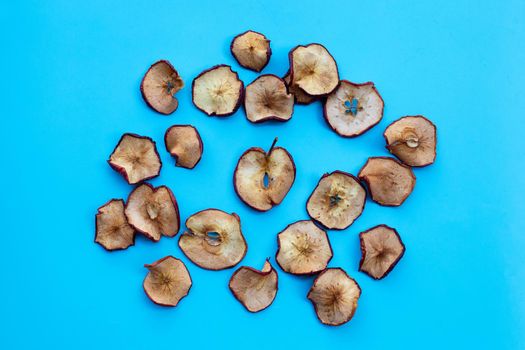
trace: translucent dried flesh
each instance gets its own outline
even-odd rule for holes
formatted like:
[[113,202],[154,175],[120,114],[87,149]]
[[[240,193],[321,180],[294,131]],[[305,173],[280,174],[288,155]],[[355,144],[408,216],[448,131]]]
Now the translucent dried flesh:
[[143,287],[148,297],[156,304],[164,306],[176,306],[182,298],[188,294],[192,284],[192,280],[186,267],[182,261],[171,256],[168,256],[157,261],[150,265],[146,264],[145,266],[149,271],[143,283]]
[[167,130],[165,136],[165,143],[167,151],[176,159],[176,165],[179,166],[190,169],[194,168],[201,158],[203,150],[203,144],[197,129],[189,125],[174,125]]
[[350,226],[361,214],[364,208],[366,197],[366,192],[364,188],[354,176],[340,171],[336,171],[330,174],[325,174],[320,180],[307,202],[307,210],[310,217],[330,229],[344,229]]
[[178,233],[180,226],[179,212],[177,202],[172,192],[166,186],[162,186],[155,188],[148,184],[142,184],[134,189],[129,195],[125,210],[125,214],[129,222],[135,229],[154,241],[159,241],[162,235],[172,237]]
[[96,216],[96,234],[95,241],[108,250],[114,250],[125,249],[134,244],[134,237],[135,231],[128,223],[124,213],[124,202],[121,200],[113,199],[98,209]]
[[315,279],[314,283],[307,296],[314,306],[317,316],[322,323],[328,325],[337,326],[345,323],[351,320],[357,308],[359,298],[361,294],[361,289],[355,280],[348,276],[346,272],[339,268],[329,268],[324,271]]
[[414,188],[416,179],[411,169],[392,158],[382,157],[371,157],[360,171],[358,177],[367,183],[372,199],[379,204],[387,206],[398,206],[402,204],[410,194]]
[[425,166],[431,164],[435,161],[437,137],[436,136],[436,128],[434,124],[423,116],[408,116],[399,119],[388,126],[384,133],[388,150],[408,166]]
[[392,270],[404,254],[405,248],[396,230],[385,225],[380,225],[360,233],[360,240],[362,256],[360,263],[359,270],[364,272],[375,279],[382,279]]
[[[283,148],[279,147],[274,147],[268,154],[260,148],[251,148],[244,153],[239,160],[234,175],[234,184],[236,192],[244,203],[257,210],[262,211],[270,210],[273,206],[280,204],[290,189],[295,179],[296,170],[293,159],[289,153]],[[265,187],[265,175],[267,178],[268,183]]]
[[278,77],[273,75],[262,75],[246,87],[245,99],[244,104],[248,121],[254,122],[261,122],[267,120],[287,121],[292,117],[294,101],[293,95],[288,93],[286,85],[284,81]]
[[371,128],[382,120],[384,103],[381,97],[375,88],[374,84],[370,82],[362,84],[355,84],[343,79],[338,88],[329,95],[325,103],[324,110],[324,115],[326,120],[332,129],[341,136],[350,137],[358,136]]
[[234,56],[241,66],[259,72],[266,66],[271,56],[270,41],[263,34],[252,31],[248,31],[235,37],[231,44],[231,51]]
[[230,66],[224,65],[219,65],[205,71],[195,78],[193,82],[193,101],[196,107],[210,116],[226,116],[235,112],[240,105],[244,86],[237,74],[232,70]]
[[244,237],[241,230],[239,217],[235,214],[229,214],[217,209],[208,209],[199,212],[191,216],[187,219],[186,224],[188,231],[181,235],[179,242],[180,248],[189,259],[200,267],[211,270],[219,270],[228,268],[233,266],[240,262],[246,253],[247,247]]
[[288,87],[288,91],[293,94],[297,103],[306,105],[316,101],[316,97],[307,94],[300,88],[295,85],[290,84],[290,73],[288,72],[283,79]]
[[170,114],[176,110],[178,106],[178,101],[175,96],[178,91],[182,89],[184,85],[183,81],[174,68],[167,60],[160,60],[152,65],[145,74],[141,84],[141,91],[144,99],[149,106],[156,111],[163,114]]
[[325,47],[319,44],[310,44],[306,46],[298,46],[290,52],[291,85],[295,85],[311,96],[322,96],[330,93],[336,88],[339,83],[339,78],[337,65],[334,59]]
[[121,138],[115,149],[111,155],[108,161],[111,167],[122,175],[129,184],[135,184],[148,179],[158,176],[162,165],[157,151],[155,142],[151,138],[133,134],[125,133]]
[[281,268],[286,272],[294,274],[313,274],[325,269],[333,255],[332,250],[326,232],[322,230],[311,221],[306,220],[304,221],[299,221],[290,225],[278,235],[278,250],[276,256],[276,260]]
[[278,287],[278,276],[276,271],[272,266],[268,260],[261,271],[248,267],[244,266],[238,269],[232,276],[229,283],[230,289],[237,300],[250,312],[257,312],[266,309],[274,301]]

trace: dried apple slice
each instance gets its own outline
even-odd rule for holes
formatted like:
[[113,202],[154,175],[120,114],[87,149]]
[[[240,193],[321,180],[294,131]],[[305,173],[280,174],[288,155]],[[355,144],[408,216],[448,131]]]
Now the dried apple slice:
[[144,265],[149,271],[143,283],[143,287],[146,294],[154,303],[163,306],[175,307],[179,302],[183,298],[188,294],[192,284],[191,277],[186,267],[182,261],[172,256],[167,256],[151,264]]
[[244,88],[243,82],[239,78],[237,73],[232,70],[230,66],[226,65],[217,65],[201,73],[194,79],[192,90],[193,102],[198,109],[210,116],[227,116],[233,114],[239,107],[242,101],[242,97]]
[[156,148],[156,144],[150,137],[142,136],[136,134],[126,133],[122,137],[108,160],[109,165],[123,176],[129,184],[136,184],[142,181],[150,179],[159,175],[162,165],[159,155]]
[[387,149],[404,163],[410,166],[414,166],[418,167],[430,165],[435,161],[436,155],[436,148],[437,138],[435,125],[429,120],[422,116],[406,116],[390,124],[385,131],[384,135],[387,145]]
[[306,93],[300,88],[295,85],[292,85],[290,79],[290,72],[287,72],[284,78],[283,79],[286,84],[288,88],[288,91],[293,94],[295,98],[295,102],[298,104],[305,105],[311,104],[312,102],[316,101],[317,97],[311,96]]
[[358,300],[361,294],[361,289],[355,280],[350,277],[342,268],[330,268],[323,271],[315,280],[307,296],[314,306],[318,318],[324,325],[338,326],[350,321],[354,315],[358,305]]
[[243,202],[254,209],[260,211],[268,211],[274,206],[280,204],[289,191],[295,180],[296,168],[292,157],[284,148],[276,147],[277,137],[267,153],[261,148],[254,147],[249,149],[240,157],[234,173],[234,183],[235,191]]
[[297,86],[309,95],[314,96],[323,96],[332,92],[339,85],[339,77],[337,65],[334,59],[325,47],[319,44],[314,43],[304,46],[298,46],[291,50],[289,54],[291,81],[291,85]]
[[167,115],[172,113],[178,108],[178,101],[175,94],[183,88],[184,84],[178,73],[168,60],[160,60],[153,64],[146,73],[141,83],[140,90],[145,101],[151,108],[160,113]]
[[333,256],[332,249],[326,232],[315,225],[312,221],[306,220],[299,221],[289,225],[281,232],[277,235],[278,245],[278,250],[276,256],[276,260],[280,267],[286,272],[298,275],[308,275],[317,273],[325,269]]
[[245,98],[244,104],[247,118],[250,122],[256,123],[270,120],[283,121],[287,121],[291,118],[293,113],[294,99],[293,95],[288,93],[285,82],[280,78],[274,75],[261,75],[246,87]]
[[112,199],[98,209],[96,216],[96,231],[95,242],[99,244],[107,250],[112,251],[125,249],[134,244],[134,237],[135,231],[128,223],[124,213],[124,201],[121,199]]
[[398,233],[395,229],[385,225],[379,225],[360,233],[360,244],[362,255],[359,266],[359,270],[364,272],[374,279],[381,279],[388,275],[405,253],[405,247]]
[[240,65],[248,69],[259,72],[268,64],[272,52],[270,46],[270,41],[263,34],[250,30],[236,36],[232,41],[230,48],[231,52]]
[[370,192],[372,200],[383,206],[399,206],[403,203],[413,190],[415,185],[416,179],[411,168],[402,164],[393,158],[385,157],[370,157],[357,176],[366,183]]
[[184,168],[193,169],[200,160],[203,152],[203,144],[200,136],[196,128],[190,125],[172,125],[166,132],[164,137],[166,149],[176,160],[176,165]]
[[338,88],[329,95],[324,105],[324,115],[325,119],[331,128],[338,134],[344,137],[354,137],[362,134],[380,122],[383,116],[384,102],[372,82],[357,84],[350,82],[346,80],[342,80]]
[[175,197],[169,188],[165,186],[154,187],[147,182],[135,188],[130,194],[125,209],[125,214],[130,225],[150,239],[154,241],[159,241],[162,235],[172,237],[178,233],[180,226],[180,219],[178,205]]
[[278,288],[278,276],[277,272],[267,259],[261,271],[245,266],[243,266],[236,270],[232,276],[229,283],[229,287],[236,299],[250,312],[258,312],[263,310],[270,306],[275,299]]
[[366,191],[357,178],[350,174],[340,171],[335,171],[331,173],[323,175],[307,202],[307,210],[310,217],[327,228],[340,230],[345,229],[351,225],[361,214],[364,208],[366,197]]
[[200,267],[211,270],[220,270],[232,267],[241,261],[245,255],[247,250],[247,246],[243,235],[241,229],[239,216],[235,213],[229,214],[223,211],[216,209],[208,209],[199,212],[189,217],[186,222],[187,231],[182,234],[179,240],[179,245],[184,254],[194,263]]

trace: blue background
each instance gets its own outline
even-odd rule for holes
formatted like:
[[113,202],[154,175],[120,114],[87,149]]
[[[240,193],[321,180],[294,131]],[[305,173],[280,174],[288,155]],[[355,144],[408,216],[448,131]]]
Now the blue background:
[[[0,346],[5,349],[54,348],[125,348],[129,349],[198,348],[380,349],[433,348],[525,349],[524,214],[523,196],[525,188],[523,137],[525,103],[523,98],[525,13],[524,1],[276,1],[99,1],[3,1],[0,6],[2,99],[1,233]],[[218,272],[204,271],[185,259],[177,245],[178,237],[153,243],[139,236],[134,247],[110,254],[93,242],[95,209],[112,197],[126,198],[131,188],[105,162],[122,133],[130,131],[155,138],[165,167],[152,184],[170,186],[178,199],[183,220],[198,210],[214,207],[239,214],[250,249],[241,264],[260,268],[267,256],[275,257],[276,234],[293,221],[307,218],[305,202],[322,173],[339,169],[356,174],[369,155],[386,155],[382,133],[387,124],[404,115],[423,114],[437,124],[439,143],[436,164],[416,171],[417,184],[413,193],[401,208],[384,208],[368,200],[363,216],[346,231],[329,233],[335,254],[330,266],[341,266],[360,283],[363,292],[355,318],[344,326],[332,328],[320,325],[306,296],[313,278],[299,278],[280,272],[280,290],[272,307],[258,314],[249,314],[231,295],[227,285],[232,269]],[[288,50],[297,44],[323,42],[338,61],[341,77],[357,82],[374,81],[386,103],[383,122],[356,140],[340,138],[325,125],[320,104],[297,107],[290,123],[251,125],[241,110],[230,118],[208,118],[191,104],[191,80],[204,69],[219,63],[231,64],[247,84],[258,75],[240,67],[229,54],[231,37],[249,28],[265,33],[272,41],[273,56],[264,73],[285,74]],[[276,135],[295,158],[297,181],[281,205],[264,214],[248,209],[234,194],[231,177],[239,155],[250,146],[268,147]],[[381,222],[397,228],[408,249],[403,259],[387,279],[377,282],[357,271],[359,255],[358,233]],[[146,298],[141,285],[146,272],[143,266],[171,253],[187,263],[194,282],[190,295],[176,308],[157,307]],[[140,97],[139,82],[149,65],[160,58],[169,59],[183,76],[187,87],[179,93],[180,107],[172,116],[162,116],[149,109]],[[175,123],[196,125],[206,146],[202,160],[193,171],[175,167],[162,142],[165,129]]]

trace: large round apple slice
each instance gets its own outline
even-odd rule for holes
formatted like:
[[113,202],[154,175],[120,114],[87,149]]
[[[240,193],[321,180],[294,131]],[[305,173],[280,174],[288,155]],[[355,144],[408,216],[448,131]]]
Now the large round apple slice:
[[235,37],[230,45],[230,49],[233,55],[241,66],[259,72],[268,64],[272,52],[270,46],[270,41],[263,34],[249,30]]
[[146,73],[141,83],[140,89],[145,102],[154,110],[162,114],[171,114],[178,108],[178,101],[175,95],[178,91],[182,89],[184,85],[183,81],[171,63],[165,60],[160,60],[153,64]]
[[274,75],[261,75],[246,87],[245,98],[244,104],[247,118],[250,122],[257,123],[269,120],[284,121],[289,121],[293,113],[294,99],[293,95],[288,92],[285,82],[280,78]]
[[325,119],[331,128],[338,134],[345,137],[354,137],[362,134],[380,122],[383,116],[384,103],[372,82],[357,84],[350,82],[346,80],[342,80],[338,88],[328,96],[324,106],[324,115]]
[[146,294],[154,303],[163,306],[175,307],[181,299],[187,296],[192,285],[192,281],[189,273],[186,267],[182,261],[171,256],[167,256],[151,264],[144,265],[149,271],[143,283],[143,287]]
[[357,178],[350,174],[340,171],[335,172],[323,175],[307,202],[307,210],[310,217],[327,228],[340,230],[345,229],[351,225],[361,214],[364,208],[366,197],[366,191]]
[[240,219],[237,214],[229,214],[223,211],[215,209],[208,209],[199,212],[189,217],[186,222],[187,231],[182,234],[179,240],[179,245],[184,254],[193,262],[200,267],[211,270],[219,270],[232,267],[241,261],[245,255],[247,250],[247,245],[241,230]]
[[98,209],[96,216],[96,231],[95,242],[98,243],[107,250],[111,251],[116,250],[125,249],[134,244],[135,231],[128,223],[124,211],[124,201],[121,199],[112,199]]
[[405,251],[405,247],[397,231],[389,226],[383,225],[378,225],[366,231],[359,233],[362,256],[360,262],[359,269],[375,279],[381,279],[388,275],[402,257]]
[[294,182],[296,173],[295,165],[292,157],[284,148],[276,147],[277,137],[273,143],[268,152],[256,147],[248,149],[240,158],[236,167],[234,174],[234,187],[241,200],[249,206],[258,211],[268,211],[274,206],[280,204],[290,189]]

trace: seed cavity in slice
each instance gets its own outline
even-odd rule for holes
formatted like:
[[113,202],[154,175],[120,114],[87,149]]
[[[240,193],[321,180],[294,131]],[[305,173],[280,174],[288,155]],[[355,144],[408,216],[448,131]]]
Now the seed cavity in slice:
[[359,270],[364,272],[374,279],[381,279],[388,275],[402,257],[405,251],[405,247],[397,231],[389,226],[383,225],[379,225],[360,233],[360,243],[362,255],[359,267]]
[[315,280],[309,292],[307,297],[312,303],[315,309],[318,319],[325,325],[338,326],[350,321],[354,315],[358,305],[358,300],[361,294],[361,289],[355,280],[348,275],[342,268],[330,268],[323,271]]
[[366,191],[357,178],[350,174],[340,171],[336,171],[332,173],[323,175],[307,202],[307,211],[310,217],[324,226],[329,229],[336,229],[340,230],[345,229],[351,225],[361,214],[364,208],[366,197]]
[[194,79],[192,88],[193,94],[193,102],[198,109],[210,116],[227,116],[233,114],[239,107],[241,103],[244,87],[243,83],[239,78],[237,73],[232,70],[230,66],[226,65],[218,65],[206,70],[200,74]]
[[154,187],[149,184],[145,183],[135,188],[130,194],[125,209],[125,214],[130,225],[150,239],[154,241],[159,241],[162,235],[172,237],[178,233],[180,226],[180,221],[178,205],[175,197],[169,188],[165,186]]
[[261,271],[245,266],[240,267],[232,276],[229,283],[229,287],[236,299],[250,312],[258,312],[263,310],[270,306],[275,299],[278,287],[278,276],[277,272],[267,259]]
[[120,199],[112,199],[98,209],[96,216],[96,233],[95,242],[99,244],[107,250],[112,251],[125,249],[134,244],[134,239],[135,231],[128,223],[124,213],[124,201]]
[[307,105],[315,101],[316,101],[317,97],[311,96],[306,93],[300,88],[295,85],[291,85],[290,74],[288,71],[287,73],[283,79],[286,84],[288,88],[288,91],[293,94],[295,98],[295,103],[303,105]]
[[110,166],[124,177],[129,184],[136,184],[142,181],[158,176],[160,172],[162,165],[155,143],[151,138],[130,133],[126,133],[122,137],[108,160]]
[[154,303],[163,306],[175,307],[181,299],[187,296],[192,285],[192,281],[189,273],[186,267],[182,261],[172,256],[167,256],[151,264],[144,265],[149,271],[143,283],[143,287],[146,294]]
[[436,155],[436,145],[437,141],[435,125],[429,120],[422,116],[406,116],[390,124],[385,131],[384,135],[387,145],[387,149],[400,160],[407,165],[417,167],[430,165],[435,161]]
[[291,224],[278,234],[278,250],[276,256],[276,260],[280,267],[286,272],[299,275],[308,275],[318,273],[326,268],[333,255],[332,249],[326,232],[315,225],[312,221],[304,220]]
[[296,170],[292,156],[283,147],[274,147],[277,141],[277,137],[267,153],[261,148],[254,147],[249,149],[240,157],[234,173],[234,183],[235,191],[243,202],[254,209],[260,211],[265,211],[269,210],[274,206],[280,204],[289,191],[295,180]]
[[362,134],[380,122],[383,116],[384,103],[372,82],[357,84],[344,80],[343,79],[337,89],[328,96],[324,106],[324,115],[325,119],[331,128],[338,134],[345,137],[354,137]]
[[385,157],[370,157],[357,176],[366,183],[369,189],[372,200],[381,205],[388,206],[400,206],[412,192],[415,185],[416,179],[411,168],[402,164],[393,158]]
[[247,249],[247,245],[241,230],[240,219],[236,214],[229,214],[223,211],[216,209],[208,209],[199,212],[189,217],[186,222],[187,231],[182,234],[179,240],[179,245],[184,254],[193,262],[200,267],[211,270],[219,270],[229,268],[234,266],[242,260],[246,253]]
[[153,64],[146,73],[141,83],[141,92],[145,101],[151,108],[160,113],[168,115],[174,112],[178,106],[178,101],[175,94],[183,88],[184,84],[178,73],[168,60],[160,60]]
[[201,159],[203,151],[203,144],[200,136],[196,128],[190,125],[174,125],[166,131],[164,140],[165,142],[166,149],[176,160],[176,165],[184,168],[193,169]]
[[286,121],[290,119],[293,113],[294,99],[293,95],[289,94],[285,83],[282,79],[274,75],[261,75],[246,87],[245,99],[244,104],[246,112],[247,118],[250,122],[256,123],[269,120]]
[[268,64],[272,52],[270,46],[270,41],[263,34],[249,30],[235,37],[232,42],[230,48],[233,55],[240,65],[248,69],[259,72]]
[[304,46],[298,46],[289,52],[289,56],[290,66],[291,84],[301,89],[310,96],[323,96],[332,92],[339,85],[339,77],[337,65],[334,59],[325,47],[315,43]]

